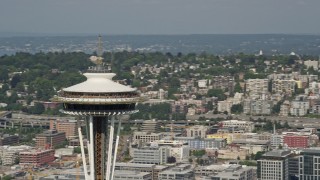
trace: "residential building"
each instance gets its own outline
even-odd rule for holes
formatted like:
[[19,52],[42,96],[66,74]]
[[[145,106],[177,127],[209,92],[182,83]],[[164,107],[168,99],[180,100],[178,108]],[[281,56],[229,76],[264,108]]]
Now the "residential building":
[[33,165],[37,166],[41,165],[54,161],[55,157],[54,159],[55,150],[53,149],[48,149],[46,150],[36,150],[24,151],[19,153],[20,157],[20,164],[23,165]]
[[11,145],[19,143],[19,136],[15,135],[3,134],[1,134],[0,139],[0,146]]
[[65,132],[58,132],[55,130],[48,130],[41,134],[37,134],[36,137],[36,147],[39,148],[51,148],[55,147],[64,143],[66,139]]
[[289,115],[290,109],[290,102],[289,101],[285,101],[280,107],[280,109],[279,116],[283,116],[287,117]]
[[159,176],[158,179],[161,180],[194,180],[195,178],[195,176],[190,164],[183,164],[179,165],[170,169],[160,172],[158,176]]
[[187,137],[194,137],[205,138],[207,134],[208,128],[207,126],[197,125],[193,126],[192,126],[186,129]]
[[278,148],[280,145],[283,146],[283,135],[276,134],[272,134],[270,138],[270,143],[272,147]]
[[234,120],[229,120],[225,121],[222,121],[221,123],[223,127],[230,127],[232,128],[237,127],[243,129],[245,129],[246,132],[251,132],[254,128],[254,123],[250,121],[246,121]]
[[310,104],[308,100],[307,101],[307,96],[301,95],[299,96],[297,96],[296,99],[291,102],[290,113],[290,115],[297,116],[303,116],[307,114],[310,107]]
[[261,100],[263,99],[257,100],[250,99],[246,99],[245,98],[243,107],[244,111],[245,114],[258,115],[270,115],[272,111],[273,103],[273,101],[271,100]]
[[268,94],[268,84],[269,80],[267,79],[249,79],[245,81],[245,92],[249,94],[250,95],[257,94],[261,95],[266,94]]
[[72,139],[76,138],[78,133],[77,128],[77,122],[76,120],[62,121],[59,120],[55,121],[54,120],[50,120],[50,129],[52,130],[56,130],[58,132],[64,132],[67,139]]
[[305,62],[304,60],[304,65],[308,67],[306,68],[308,68],[312,67],[314,70],[318,70],[319,66],[319,61],[315,60],[306,60]]
[[172,113],[187,113],[188,111],[188,106],[186,102],[178,101],[174,101],[171,105],[171,109]]
[[212,85],[214,89],[222,89],[223,91],[228,90],[229,92],[233,92],[234,91],[235,81],[235,80],[233,76],[213,76],[212,81]]
[[305,148],[309,147],[309,136],[299,135],[292,134],[288,134],[283,136],[283,144],[288,147],[291,148]]
[[285,150],[275,150],[268,152],[263,155],[262,158],[257,161],[257,176],[258,180],[276,180],[274,179],[281,180],[288,180],[289,178],[289,156],[291,155],[291,151]]
[[218,101],[218,105],[217,110],[219,112],[228,112],[229,115],[231,113],[231,109],[233,105],[233,102],[230,100],[225,100],[223,101]]
[[295,80],[282,80],[276,79],[278,80],[273,80],[272,83],[272,92],[275,93],[283,94],[284,93],[290,95],[291,95],[295,92],[295,88],[296,82]]
[[156,164],[158,165],[167,163],[167,159],[169,156],[169,148],[167,147],[160,147],[156,148],[144,147],[146,148],[133,149],[133,163],[150,164]]
[[186,137],[175,137],[175,140],[185,142],[183,143],[188,143],[189,147],[194,150],[205,149],[218,149],[223,148],[226,146],[227,142],[228,141],[224,138],[204,138]]

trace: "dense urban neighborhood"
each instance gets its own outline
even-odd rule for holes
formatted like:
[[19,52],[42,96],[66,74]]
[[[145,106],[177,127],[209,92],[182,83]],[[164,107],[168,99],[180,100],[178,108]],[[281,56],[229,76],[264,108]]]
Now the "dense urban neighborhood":
[[[131,179],[152,180],[187,179],[238,180],[260,180],[320,179],[320,157],[319,130],[320,106],[319,57],[294,53],[265,55],[262,49],[257,54],[247,54],[241,53],[226,55],[215,55],[204,52],[197,54],[128,51],[116,52],[107,52],[102,55],[112,72],[117,74],[114,81],[137,89],[145,101],[137,104],[138,113],[123,116],[120,139],[113,180]],[[88,54],[80,52],[39,52],[34,54],[19,52],[13,55],[4,55],[0,57],[0,171],[3,179],[22,179],[31,178],[44,180],[59,179],[84,179],[80,144],[87,146],[87,130],[82,128],[83,142],[79,140],[78,127],[84,127],[85,122],[83,117],[68,116],[61,113],[62,104],[54,101],[61,89],[82,82],[86,79],[83,75],[98,53]]]

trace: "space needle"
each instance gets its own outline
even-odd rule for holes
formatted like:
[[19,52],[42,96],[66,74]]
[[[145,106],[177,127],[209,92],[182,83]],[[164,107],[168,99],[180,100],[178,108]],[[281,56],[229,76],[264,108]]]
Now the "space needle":
[[[87,131],[88,163],[89,169],[87,166],[82,135],[81,126],[78,127],[78,131],[81,149],[81,155],[83,163],[85,178],[87,180],[112,180],[113,178],[117,153],[121,123],[121,115],[130,114],[137,112],[135,109],[136,103],[143,99],[137,89],[133,88],[115,82],[111,79],[117,74],[111,73],[111,68],[103,62],[102,53],[101,36],[99,36],[99,45],[98,56],[92,59],[91,59],[95,64],[95,66],[89,68],[87,72],[83,74],[87,79],[86,81],[63,89],[58,92],[58,96],[54,97],[52,100],[63,103],[63,108],[61,111],[66,114],[84,117]],[[118,122],[116,135],[114,137],[115,131],[115,121]]]

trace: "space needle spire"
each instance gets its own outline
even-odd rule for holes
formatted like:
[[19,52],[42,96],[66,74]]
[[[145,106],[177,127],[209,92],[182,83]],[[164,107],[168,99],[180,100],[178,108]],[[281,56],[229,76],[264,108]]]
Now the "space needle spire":
[[[65,88],[59,91],[58,96],[54,97],[52,100],[63,103],[63,108],[62,112],[66,114],[85,117],[86,127],[88,134],[88,150],[89,162],[86,162],[84,150],[83,137],[81,127],[78,128],[79,137],[81,149],[81,154],[84,168],[85,180],[112,180],[113,178],[119,140],[121,121],[121,115],[130,114],[137,112],[135,108],[137,102],[144,100],[136,89],[114,82],[112,79],[116,74],[110,72],[109,68],[106,68],[102,57],[102,45],[101,36],[99,36],[97,57],[91,57],[90,59],[96,66],[90,67],[84,75],[88,80],[70,87]],[[118,122],[118,128],[114,137],[114,135],[116,122]]]

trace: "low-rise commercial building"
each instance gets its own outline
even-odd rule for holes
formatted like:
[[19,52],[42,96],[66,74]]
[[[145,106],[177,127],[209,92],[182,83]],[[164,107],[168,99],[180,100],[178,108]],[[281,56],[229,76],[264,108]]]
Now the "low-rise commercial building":
[[2,163],[2,165],[11,165],[16,164],[19,157],[19,152],[27,150],[32,148],[29,146],[22,145],[20,146],[1,146],[0,149],[0,160]]
[[24,151],[19,153],[20,157],[20,164],[23,165],[33,165],[37,166],[41,165],[54,161],[55,157],[54,159],[55,150],[51,149],[46,149],[48,150],[36,150]]
[[36,147],[39,148],[50,148],[55,147],[59,145],[63,144],[63,143],[66,139],[65,132],[58,132],[55,130],[48,130],[50,131],[45,131],[44,133],[36,135]]
[[19,143],[19,136],[16,135],[2,134],[0,136],[0,146],[12,145],[15,144]]
[[234,120],[229,120],[225,121],[222,121],[221,123],[223,127],[232,127],[230,128],[236,127],[240,128],[245,129],[246,132],[251,132],[254,128],[254,123],[250,121],[246,121]]
[[233,165],[221,172],[218,172],[216,175],[210,176],[210,179],[213,180],[253,180],[257,177],[254,176],[254,169],[251,167],[243,167],[240,165]]
[[145,148],[133,149],[133,163],[150,164],[156,164],[158,165],[167,163],[167,160],[169,156],[169,148],[167,147],[163,147],[153,148],[147,147]]
[[159,173],[159,175],[158,179],[161,180],[173,180],[171,179],[178,180],[184,180],[188,179],[189,180],[193,180],[195,177],[195,175],[192,169],[191,170],[191,165],[187,164],[182,164],[177,166]]
[[134,144],[135,143],[141,142],[143,143],[147,143],[152,142],[157,140],[161,140],[164,136],[164,134],[163,133],[159,133],[143,132],[134,132],[133,137]]
[[194,125],[196,126],[192,126],[186,129],[187,137],[194,137],[205,138],[207,134],[208,130],[208,127],[206,126],[198,125]]
[[114,173],[113,179],[116,180],[152,180],[152,174],[150,173],[145,172],[131,171],[121,170],[121,171],[119,170],[115,170]]

